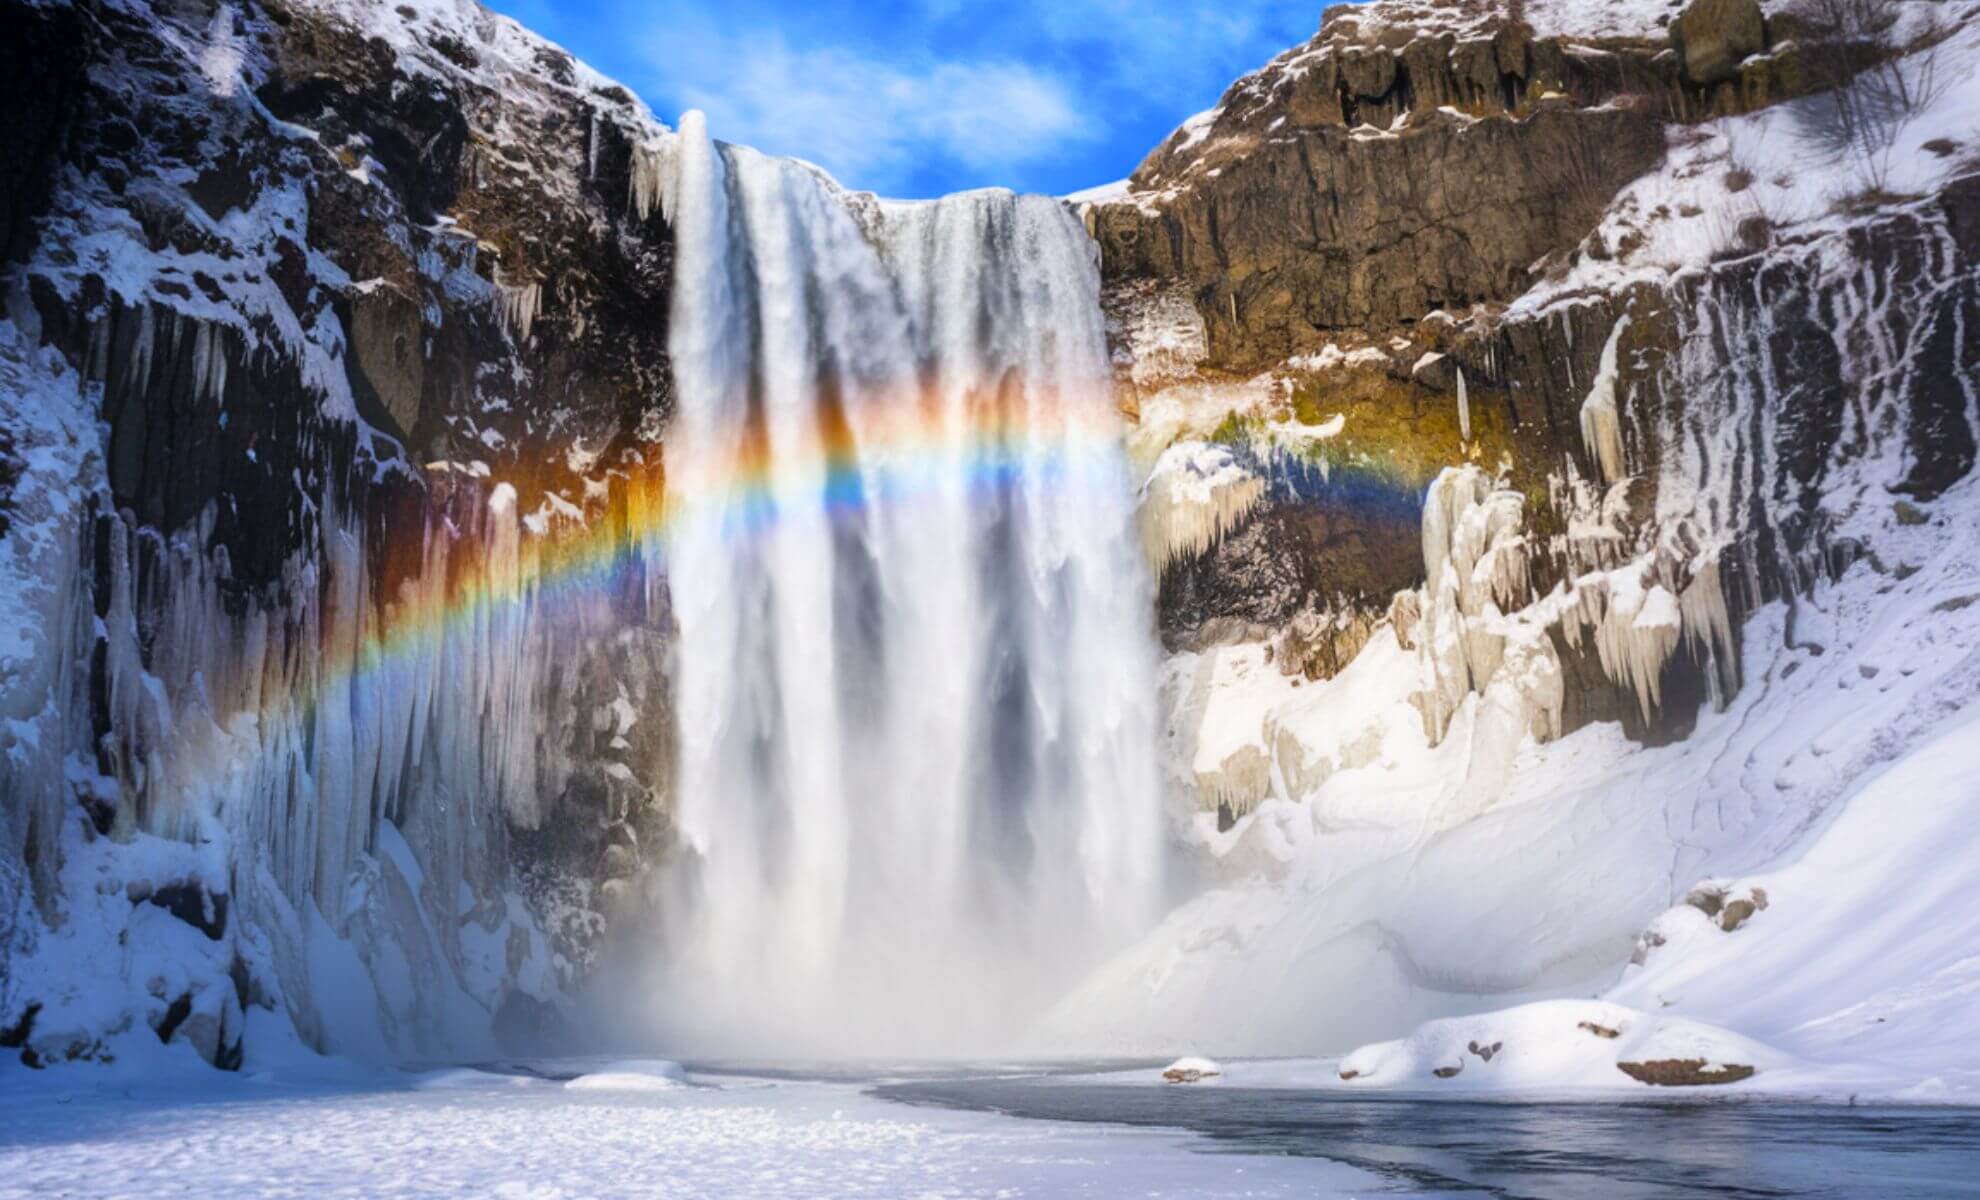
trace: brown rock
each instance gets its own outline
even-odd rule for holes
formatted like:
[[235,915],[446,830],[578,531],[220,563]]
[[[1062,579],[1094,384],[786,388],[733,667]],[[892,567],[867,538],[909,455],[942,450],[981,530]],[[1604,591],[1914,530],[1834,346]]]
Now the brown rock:
[[[1254,370],[1336,340],[1338,330],[1395,328],[1429,314],[1517,296],[1531,284],[1533,263],[1583,241],[1620,187],[1661,160],[1665,141],[1656,114],[1621,108],[1583,109],[1548,107],[1520,121],[1499,117],[1473,122],[1432,112],[1393,137],[1356,137],[1339,125],[1324,124],[1266,138],[1261,130],[1235,129],[1180,157],[1164,147],[1136,175],[1136,185],[1168,190],[1180,171],[1188,180],[1159,205],[1102,204],[1089,211],[1109,280],[1149,279],[1190,283],[1206,325],[1213,366],[1234,370]],[[1325,99],[1295,88],[1305,123],[1325,114]]]
[[1722,888],[1702,887],[1694,890],[1685,897],[1684,903],[1701,911],[1709,918],[1716,918],[1724,908],[1726,901],[1726,893]]
[[1673,27],[1673,45],[1682,52],[1686,77],[1693,83],[1702,86],[1738,78],[1740,63],[1750,56],[1764,52],[1767,45],[1764,17],[1757,0],[1691,0]]
[[1751,1065],[1729,1064],[1713,1067],[1704,1060],[1652,1060],[1654,1061],[1618,1063],[1618,1069],[1632,1078],[1647,1085],[1672,1087],[1726,1085],[1750,1078],[1757,1073]]
[[1433,1075],[1440,1079],[1450,1079],[1459,1075],[1464,1070],[1461,1062],[1456,1065],[1437,1068],[1432,1071]]
[[1757,912],[1757,905],[1750,899],[1738,899],[1727,904],[1721,915],[1720,922],[1722,930],[1729,933],[1738,929]]
[[1578,1028],[1600,1038],[1608,1040],[1614,1040],[1620,1037],[1620,1030],[1601,1025],[1590,1021],[1583,1021],[1578,1023]]

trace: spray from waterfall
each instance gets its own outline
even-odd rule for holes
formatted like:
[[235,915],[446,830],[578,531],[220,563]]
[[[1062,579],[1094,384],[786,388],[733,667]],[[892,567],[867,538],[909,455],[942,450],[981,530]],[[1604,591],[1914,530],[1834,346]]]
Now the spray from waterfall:
[[663,905],[668,1031],[703,1052],[955,1052],[993,1047],[1157,914],[1164,839],[1156,766],[1151,586],[1135,534],[1134,489],[1114,423],[1095,249],[1075,217],[1054,200],[984,191],[913,205],[846,193],[814,168],[711,142],[699,113],[682,120],[672,206],[678,247],[671,339],[679,409],[665,449],[671,508],[665,568],[679,622],[680,852]]

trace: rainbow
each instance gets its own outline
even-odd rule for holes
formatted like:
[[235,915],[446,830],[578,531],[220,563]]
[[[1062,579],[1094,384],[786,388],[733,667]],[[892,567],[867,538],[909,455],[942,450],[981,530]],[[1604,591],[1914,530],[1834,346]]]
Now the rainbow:
[[[633,451],[587,486],[583,507],[518,471],[507,481],[445,463],[428,466],[419,529],[374,538],[365,578],[371,608],[358,619],[323,620],[312,666],[293,661],[272,669],[287,681],[266,688],[251,682],[264,667],[251,661],[211,664],[217,677],[234,676],[240,712],[307,723],[326,697],[389,688],[402,668],[429,656],[455,632],[514,625],[520,615],[625,600],[626,620],[664,620],[664,601],[650,589],[671,542],[689,531],[728,539],[768,537],[797,506],[837,524],[864,522],[877,510],[908,511],[919,500],[997,505],[1021,489],[1089,489],[1112,496],[1136,483],[1127,472],[1122,420],[1108,405],[1040,406],[1029,423],[1007,405],[974,404],[961,416],[926,402],[899,404],[856,436],[831,406],[795,449],[776,445],[759,423],[713,460],[675,465]],[[1341,464],[1328,479],[1279,477],[1283,500],[1414,518],[1421,492],[1380,470]]]
[[[1123,464],[1121,420],[1105,405],[1093,419],[1047,407],[1032,429],[1005,412],[978,407],[966,424],[938,416],[930,405],[911,405],[902,418],[876,423],[862,441],[841,418],[822,419],[798,454],[779,457],[762,427],[754,425],[722,459],[675,469],[630,453],[581,508],[549,488],[522,486],[443,463],[429,465],[425,539],[450,538],[442,566],[430,561],[430,546],[387,544],[374,586],[377,619],[363,623],[373,631],[354,646],[324,646],[327,661],[349,663],[341,675],[325,670],[312,690],[317,695],[341,680],[357,686],[426,651],[453,628],[489,622],[518,607],[635,591],[671,541],[696,523],[714,523],[723,539],[767,536],[805,496],[834,523],[860,522],[875,507],[959,495],[971,503],[991,503],[1020,487],[1115,489],[1134,486]],[[533,513],[520,513],[524,494],[542,498]]]

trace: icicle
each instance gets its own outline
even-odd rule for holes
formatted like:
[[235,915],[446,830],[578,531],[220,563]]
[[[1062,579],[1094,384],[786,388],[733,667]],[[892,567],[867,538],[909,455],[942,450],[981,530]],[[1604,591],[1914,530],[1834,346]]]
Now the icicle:
[[665,220],[671,223],[675,220],[675,190],[672,181],[676,173],[677,142],[671,139],[635,144],[632,151],[628,202],[633,215],[643,222],[649,219],[654,211],[661,210]]
[[1701,555],[1693,565],[1693,579],[1679,597],[1686,644],[1704,652],[1710,668],[1707,673],[1712,702],[1717,710],[1724,711],[1740,687],[1740,665],[1735,637],[1720,571],[1719,553],[1715,550]]
[[540,313],[542,301],[542,285],[539,281],[515,286],[498,281],[496,285],[498,296],[498,311],[504,326],[518,345],[526,344],[530,339],[533,326]]
[[1475,466],[1444,469],[1432,483],[1426,494],[1422,530],[1422,540],[1427,588],[1434,593],[1443,570],[1451,558],[1452,546],[1458,523],[1464,513],[1490,493],[1491,482],[1484,472]]
[[213,92],[218,96],[231,97],[239,87],[244,57],[234,38],[235,8],[233,4],[221,4],[216,9],[207,29],[208,44],[201,52],[199,60],[200,68]]
[[1599,373],[1581,408],[1581,424],[1585,447],[1597,465],[1603,481],[1612,485],[1622,479],[1627,472],[1620,430],[1620,417],[1617,405],[1618,355],[1621,336],[1630,325],[1630,317],[1624,316],[1618,320],[1604,348]]
[[1272,794],[1272,762],[1263,749],[1248,745],[1242,747],[1212,769],[1196,771],[1195,778],[1197,792],[1204,807],[1213,811],[1225,805],[1238,817],[1253,811]]
[[129,366],[125,379],[126,394],[140,396],[149,391],[155,357],[156,311],[150,303],[138,306],[138,332],[133,344]]
[[223,329],[210,322],[194,320],[193,381],[195,397],[202,402],[218,404],[224,396],[228,367]]
[[1472,439],[1471,413],[1466,378],[1460,366],[1456,371],[1456,383],[1457,403],[1462,441],[1468,444]]

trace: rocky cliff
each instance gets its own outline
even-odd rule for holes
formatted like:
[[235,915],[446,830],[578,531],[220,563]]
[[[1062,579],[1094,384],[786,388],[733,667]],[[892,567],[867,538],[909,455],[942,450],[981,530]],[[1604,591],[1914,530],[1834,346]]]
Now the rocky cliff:
[[[1104,252],[1124,386],[1133,393],[1147,462],[1180,444],[1222,444],[1241,461],[1227,487],[1259,481],[1241,516],[1164,565],[1161,627],[1174,650],[1271,638],[1280,668],[1315,680],[1336,674],[1388,616],[1393,594],[1420,587],[1435,569],[1419,552],[1431,483],[1443,469],[1468,462],[1519,501],[1523,596],[1541,596],[1677,538],[1688,563],[1709,547],[1733,628],[1753,605],[1794,592],[1863,551],[1834,536],[1841,512],[1938,493],[1970,471],[1973,270],[1971,149],[1909,127],[1907,189],[1883,189],[1815,150],[1828,96],[1812,95],[1823,32],[1795,5],[1590,6],[1380,3],[1329,9],[1315,38],[1235,84],[1216,108],[1189,121],[1142,165],[1120,194],[1084,209]],[[1637,704],[1615,663],[1556,634],[1571,727],[1614,718],[1651,741],[1680,736],[1717,682],[1693,637],[1655,667],[1657,704]],[[1906,467],[1879,500],[1837,499],[1834,488],[1875,450],[1862,433],[1865,411]],[[1970,33],[1898,7],[1904,32],[1887,55]]]

